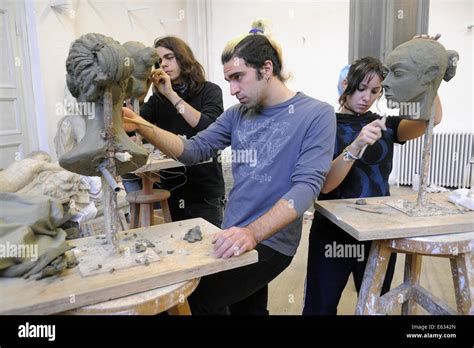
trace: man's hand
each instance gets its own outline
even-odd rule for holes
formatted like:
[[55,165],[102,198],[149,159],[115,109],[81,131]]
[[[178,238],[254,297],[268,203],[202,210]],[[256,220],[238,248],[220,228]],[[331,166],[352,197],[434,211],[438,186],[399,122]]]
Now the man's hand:
[[233,256],[237,256],[256,247],[257,243],[254,236],[252,232],[249,228],[232,227],[216,234],[213,241],[214,247],[214,252],[216,257],[219,258],[221,257],[225,259],[229,258]]
[[131,132],[138,131],[140,126],[139,124],[132,122],[135,121],[145,123],[146,121],[138,115],[132,110],[126,107],[122,107],[123,129],[127,132]]

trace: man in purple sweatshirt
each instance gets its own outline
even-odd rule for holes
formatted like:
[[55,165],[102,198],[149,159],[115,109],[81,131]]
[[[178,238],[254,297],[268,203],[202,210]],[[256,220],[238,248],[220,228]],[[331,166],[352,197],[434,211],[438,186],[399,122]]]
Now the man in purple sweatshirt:
[[[225,79],[229,82],[231,94],[236,96],[240,103],[228,109],[209,127],[190,139],[184,140],[155,126],[151,128],[124,121],[126,131],[137,131],[161,151],[189,165],[209,159],[219,150],[231,146],[233,159],[232,166],[234,182],[224,214],[223,231],[216,236],[214,248],[215,256],[225,258],[233,257],[255,248],[259,254],[259,261],[254,264],[204,277],[195,291],[188,299],[193,314],[268,314],[267,305],[268,283],[280,274],[290,263],[297,249],[301,236],[303,214],[313,203],[319,193],[332,159],[335,141],[336,121],[333,108],[328,104],[287,88],[282,73],[282,61],[280,48],[275,42],[266,36],[254,31],[239,41],[230,42],[224,50],[222,57]],[[129,109],[124,109],[124,117],[144,121]]]

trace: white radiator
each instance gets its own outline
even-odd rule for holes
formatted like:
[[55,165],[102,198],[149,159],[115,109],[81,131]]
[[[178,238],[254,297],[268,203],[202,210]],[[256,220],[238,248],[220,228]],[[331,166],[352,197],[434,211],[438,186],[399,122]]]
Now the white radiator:
[[[433,138],[430,169],[427,183],[439,186],[450,187],[470,187],[473,175],[471,166],[473,165],[472,158],[474,156],[473,143],[474,133],[434,133]],[[423,144],[423,136],[409,141],[399,147],[398,166],[398,183],[402,185],[412,185],[412,178],[414,173],[420,173]]]

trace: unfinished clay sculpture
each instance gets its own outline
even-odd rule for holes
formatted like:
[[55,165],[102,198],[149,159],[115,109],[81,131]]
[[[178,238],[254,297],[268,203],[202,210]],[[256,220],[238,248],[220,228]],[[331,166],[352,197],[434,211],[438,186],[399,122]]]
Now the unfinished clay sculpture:
[[447,50],[437,40],[416,38],[402,44],[397,47],[389,54],[385,60],[385,64],[389,70],[387,75],[383,82],[383,85],[388,103],[388,107],[401,109],[401,115],[409,116],[415,119],[429,120],[432,115],[432,106],[439,87],[442,80],[448,81],[455,75],[457,63],[459,59],[459,54],[455,51]]
[[32,182],[39,173],[46,171],[57,171],[63,169],[55,163],[51,163],[51,158],[49,154],[43,151],[34,151],[27,155],[24,159],[14,162],[4,170],[0,171],[0,192],[17,192]]
[[93,103],[93,107],[77,108],[84,110],[92,110],[91,114],[83,114],[86,124],[86,133],[79,143],[68,152],[62,155],[59,160],[60,165],[67,170],[87,176],[99,176],[100,172],[98,168],[105,160],[108,146],[105,132],[104,115],[104,95],[107,89],[111,90],[112,96],[113,141],[115,153],[127,153],[131,155],[131,160],[123,162],[119,160],[115,161],[117,175],[121,175],[132,171],[145,164],[149,153],[143,148],[132,142],[123,129],[122,110],[123,102],[125,97],[137,97],[146,93],[146,81],[153,65],[157,59],[157,55],[154,49],[137,42],[130,42],[123,45],[109,37],[99,34],[91,33],[83,36],[74,42],[71,48],[66,62],[67,74],[67,85],[71,93],[76,99],[78,103]]
[[434,100],[442,80],[448,81],[455,75],[459,56],[456,51],[448,51],[437,40],[415,38],[394,49],[387,57],[385,61],[389,71],[383,83],[389,107],[400,108],[400,114],[408,116],[412,118],[426,121],[426,127],[423,146],[423,153],[420,172],[420,185],[416,203],[409,201],[402,201],[393,205],[394,208],[401,210],[411,216],[429,216],[458,213],[450,209],[446,209],[426,199],[426,194],[431,155],[432,138],[435,116]]

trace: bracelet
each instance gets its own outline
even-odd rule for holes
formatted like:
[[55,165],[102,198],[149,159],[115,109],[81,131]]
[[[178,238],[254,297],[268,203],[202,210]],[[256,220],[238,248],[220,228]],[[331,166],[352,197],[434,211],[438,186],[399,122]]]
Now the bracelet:
[[360,159],[360,157],[358,157],[352,154],[349,149],[349,146],[347,146],[343,151],[343,161],[350,162]]
[[174,108],[176,108],[180,103],[184,101],[181,97],[174,105]]

